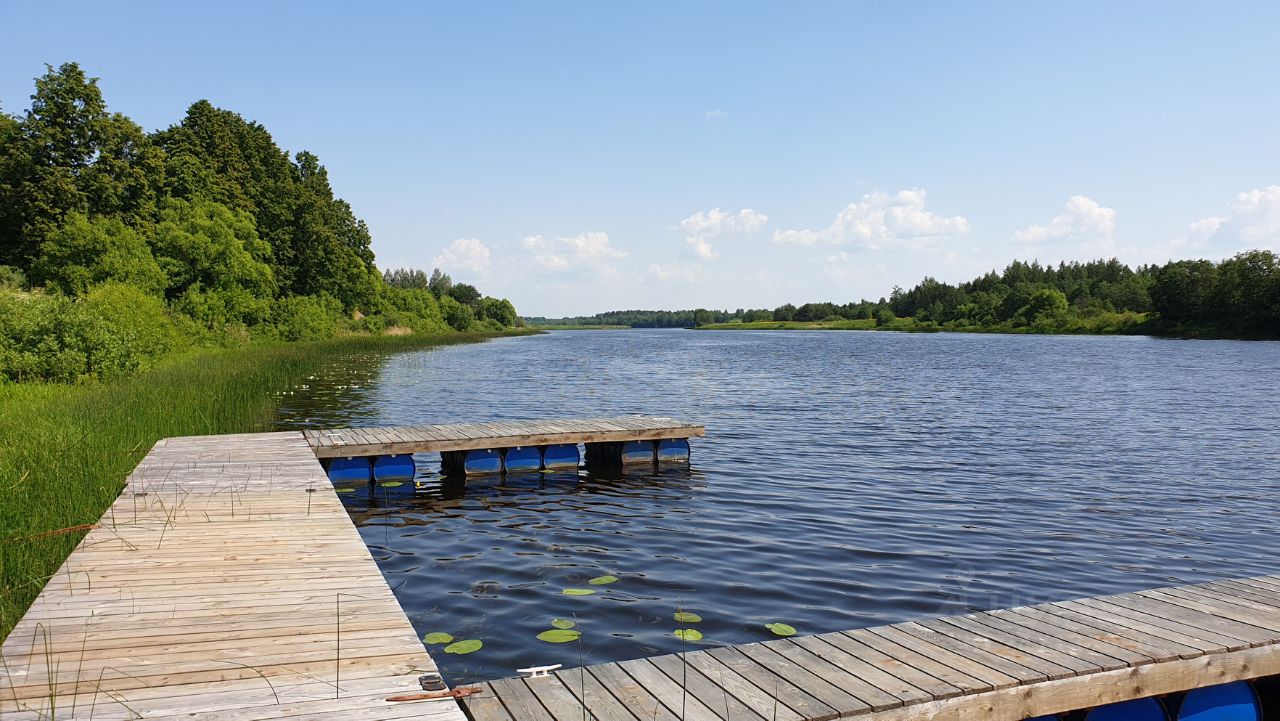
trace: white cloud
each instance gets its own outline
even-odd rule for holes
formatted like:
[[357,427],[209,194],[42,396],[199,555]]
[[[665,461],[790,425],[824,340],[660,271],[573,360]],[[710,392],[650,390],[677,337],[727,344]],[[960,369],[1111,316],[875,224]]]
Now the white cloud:
[[1111,247],[1116,215],[1115,209],[1102,206],[1088,197],[1077,195],[1071,197],[1067,202],[1063,213],[1055,217],[1046,225],[1032,225],[1013,234],[1013,240],[1034,243],[1059,240],[1080,241],[1091,247],[1106,249]]
[[836,217],[831,226],[820,230],[800,229],[774,231],[774,242],[801,245],[829,244],[834,245],[853,244],[868,249],[897,246],[916,248],[929,246],[944,238],[965,234],[969,227],[968,219],[960,216],[946,217],[925,210],[926,191],[920,189],[907,189],[892,195],[878,191],[864,195],[860,201],[847,205]]
[[728,117],[728,113],[720,109],[705,110],[704,117],[711,119],[722,119]]
[[479,272],[489,268],[491,252],[479,239],[471,238],[461,238],[455,240],[435,257],[433,262],[435,266],[447,270],[454,270],[461,269]]
[[1230,252],[1254,249],[1266,249],[1280,247],[1280,185],[1274,185],[1261,189],[1238,193],[1230,206],[1230,214],[1223,216],[1209,216],[1189,224],[1187,235],[1170,243],[1174,248],[1199,249],[1213,245],[1217,250]]
[[684,282],[690,282],[700,277],[702,273],[702,267],[677,263],[675,264],[661,265],[655,264],[650,266],[649,273],[659,280],[666,281],[670,280]]
[[628,253],[612,246],[608,234],[603,232],[587,232],[572,236],[561,236],[550,238],[541,235],[527,236],[521,240],[522,246],[532,254],[535,262],[545,270],[556,271],[568,271],[588,268],[613,270],[608,264],[610,260],[628,257]]
[[680,222],[680,227],[686,232],[686,243],[696,257],[704,259],[714,259],[719,255],[709,241],[716,238],[748,234],[761,228],[768,220],[768,215],[749,209],[743,209],[736,213],[726,212],[717,207],[705,212],[700,211]]

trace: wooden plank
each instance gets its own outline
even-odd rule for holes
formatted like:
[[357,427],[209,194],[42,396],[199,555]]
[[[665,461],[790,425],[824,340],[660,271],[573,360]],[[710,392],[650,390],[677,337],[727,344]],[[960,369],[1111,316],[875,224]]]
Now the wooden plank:
[[964,690],[951,684],[924,670],[889,655],[846,634],[832,633],[810,637],[813,641],[829,644],[862,662],[870,665],[879,672],[899,680],[920,691],[931,699],[946,698],[962,694]]
[[[971,659],[975,663],[997,670],[1014,678],[1023,683],[1048,680],[1049,672],[1024,665],[1003,655],[1007,651],[994,642],[984,640],[978,637],[934,620],[924,620],[897,625],[899,629],[950,651],[957,655]],[[1062,673],[1063,669],[1051,667],[1054,675]],[[1038,666],[1045,665],[1041,662],[1034,665]]]
[[[488,687],[501,702],[507,711],[516,719],[520,721],[557,721],[554,717],[525,683],[523,679],[501,679],[489,682]],[[483,721],[477,717],[474,721]]]
[[1131,594],[1105,597],[1106,602],[1155,619],[1163,626],[1176,623],[1190,630],[1192,634],[1226,650],[1237,650],[1264,642],[1266,634],[1239,624],[1233,624],[1228,621],[1160,601]]
[[721,688],[740,700],[758,715],[771,721],[800,721],[807,717],[786,706],[777,698],[776,691],[772,685],[767,691],[719,661],[708,652],[695,652],[686,654],[684,658],[691,667],[695,668]]
[[[838,712],[829,705],[822,702],[767,668],[756,663],[732,647],[711,648],[703,653],[778,700],[780,719],[785,709],[790,709],[804,718],[819,721],[825,721],[838,717]],[[769,710],[772,718],[773,709]]]
[[[597,681],[593,675],[582,668],[566,671],[559,671],[545,678],[530,678],[525,681],[555,715],[562,718],[581,718],[589,716],[600,721],[637,721],[631,711]],[[561,712],[559,708],[568,708],[568,713]]]
[[[1152,635],[1166,638],[1204,653],[1216,653],[1224,650],[1223,644],[1203,639],[1201,631],[1172,621],[1166,621],[1148,614],[1095,599],[1079,599],[1074,601],[1062,602],[1055,605],[1074,610],[1087,615],[1091,614]],[[1248,644],[1236,641],[1231,643],[1244,649]]]
[[1097,628],[1109,634],[1118,642],[1129,640],[1155,652],[1154,659],[1162,662],[1171,661],[1174,657],[1186,659],[1192,658],[1205,654],[1201,647],[1184,644],[1167,636],[1179,634],[1155,634],[1133,628],[1136,624],[1126,617],[1121,617],[1100,609],[1093,609],[1072,605],[1072,601],[1036,606],[1035,611],[1073,622]]
[[[887,697],[893,699],[883,702],[883,709],[934,698],[932,694],[917,687],[900,676],[883,671],[854,654],[814,636],[805,636],[790,639],[784,643],[792,643],[855,678],[869,689],[874,689],[874,696],[881,698]],[[856,695],[870,704],[871,700],[858,691],[859,686],[854,686],[844,682],[840,687]]]
[[804,666],[785,656],[779,654],[764,644],[756,643],[735,647],[735,650],[771,671],[819,701],[835,710],[838,716],[871,711],[870,705],[812,672]]
[[638,683],[617,664],[609,663],[589,667],[588,672],[593,676],[628,708],[636,718],[642,721],[680,721],[678,716],[666,707],[643,686]]
[[1055,616],[1036,607],[1021,607],[995,612],[1000,617],[1013,623],[1017,623],[1098,651],[1131,665],[1178,659],[1177,654],[1162,648],[1153,647],[1094,626],[1083,624],[1061,616]]
[[697,655],[698,651],[683,655],[674,654],[652,657],[648,659],[653,665],[724,719],[741,719],[745,721],[766,721],[764,716],[729,692],[728,688],[721,686],[716,678],[711,678],[701,672],[698,667],[688,664],[684,659],[685,655]]
[[[859,629],[841,633],[876,653],[923,673],[926,677],[936,679],[941,687],[933,688],[925,686],[926,681],[914,684],[930,691],[938,698],[946,698],[964,693],[974,693],[993,689],[992,685],[968,675],[949,666],[937,659],[924,655],[902,645],[893,642],[866,629]],[[824,634],[824,640],[834,634]],[[873,656],[865,655],[870,660]]]
[[1023,651],[1027,651],[1072,670],[1078,674],[1125,668],[1128,664],[1113,657],[1073,642],[1067,642],[1055,635],[1017,624],[989,612],[955,620],[965,622],[970,629]]
[[634,679],[636,683],[645,688],[668,709],[684,721],[721,721],[721,716],[688,692],[646,659],[638,659],[620,662],[618,666]]
[[967,656],[955,652],[939,643],[950,644],[950,640],[943,637],[937,637],[938,644],[928,637],[927,629],[918,629],[913,633],[909,633],[898,625],[864,629],[867,632],[876,635],[926,657],[932,658],[988,686],[991,691],[1020,684],[1021,679],[978,662]]

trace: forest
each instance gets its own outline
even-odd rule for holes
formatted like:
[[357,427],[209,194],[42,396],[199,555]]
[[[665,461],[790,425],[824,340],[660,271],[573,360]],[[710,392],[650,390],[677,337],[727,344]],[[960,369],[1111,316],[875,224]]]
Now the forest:
[[472,285],[453,282],[446,273],[404,269],[380,272],[374,262],[369,228],[347,202],[335,196],[325,167],[314,153],[282,151],[265,127],[201,99],[176,124],[149,134],[125,115],[109,111],[97,82],[76,63],[66,63],[36,79],[28,110],[17,116],[0,111],[0,382],[35,380],[66,382],[131,375],[181,348],[240,344],[260,340],[318,340],[344,334],[393,334],[496,330],[521,323],[510,301],[486,297]]
[[873,301],[788,303],[773,309],[651,311],[634,310],[563,319],[528,318],[530,325],[614,325],[649,328],[674,327],[775,327],[781,324],[825,324],[830,327],[1005,332],[1074,333],[1144,333],[1182,337],[1280,338],[1280,262],[1271,250],[1252,250],[1221,261],[1187,260],[1131,268],[1115,259],[1042,265],[1037,262],[1014,261],[999,273],[994,271],[955,286],[927,277],[908,290],[896,286],[890,296]]

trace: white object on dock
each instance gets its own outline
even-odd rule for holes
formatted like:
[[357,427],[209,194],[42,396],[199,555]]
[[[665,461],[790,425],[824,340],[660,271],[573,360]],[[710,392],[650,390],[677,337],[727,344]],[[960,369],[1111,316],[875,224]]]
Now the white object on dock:
[[553,664],[555,665],[539,666],[522,669],[517,669],[518,674],[519,673],[529,674],[529,678],[543,677],[548,676],[550,671],[556,670],[562,667],[562,664]]

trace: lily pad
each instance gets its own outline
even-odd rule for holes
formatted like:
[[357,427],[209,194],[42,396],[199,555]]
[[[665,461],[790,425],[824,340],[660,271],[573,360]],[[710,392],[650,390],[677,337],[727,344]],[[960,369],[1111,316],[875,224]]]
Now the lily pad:
[[454,638],[451,634],[443,632],[433,632],[425,635],[423,638],[424,643],[431,644],[447,644],[452,642]]
[[677,629],[674,633],[675,636],[680,639],[686,641],[695,641],[702,640],[703,634],[699,631],[695,629]]
[[619,580],[616,576],[610,575],[603,575],[591,579],[587,582],[591,585],[604,585],[613,583]]
[[567,629],[571,629],[576,626],[576,622],[566,619],[556,618],[552,620],[551,624],[554,628],[563,630]]
[[581,636],[581,632],[576,630],[566,629],[554,629],[541,632],[537,636],[538,640],[551,643],[564,643],[578,640]]
[[796,630],[793,626],[779,622],[774,623],[764,624],[766,628],[776,635],[786,637],[796,635]]
[[403,482],[397,481],[388,481],[386,482],[380,482],[379,485],[384,488],[392,488],[397,487],[403,485]]
[[680,611],[674,612],[674,620],[683,623],[697,623],[703,620],[701,616],[695,613]]
[[351,488],[336,488],[335,491],[337,493],[353,493],[357,489]]
[[468,654],[476,651],[483,647],[483,641],[478,639],[465,639],[467,640],[458,641],[449,645],[444,648],[444,653],[457,654]]
[[594,594],[597,592],[591,589],[571,588],[562,589],[562,595],[577,596],[585,596]]

